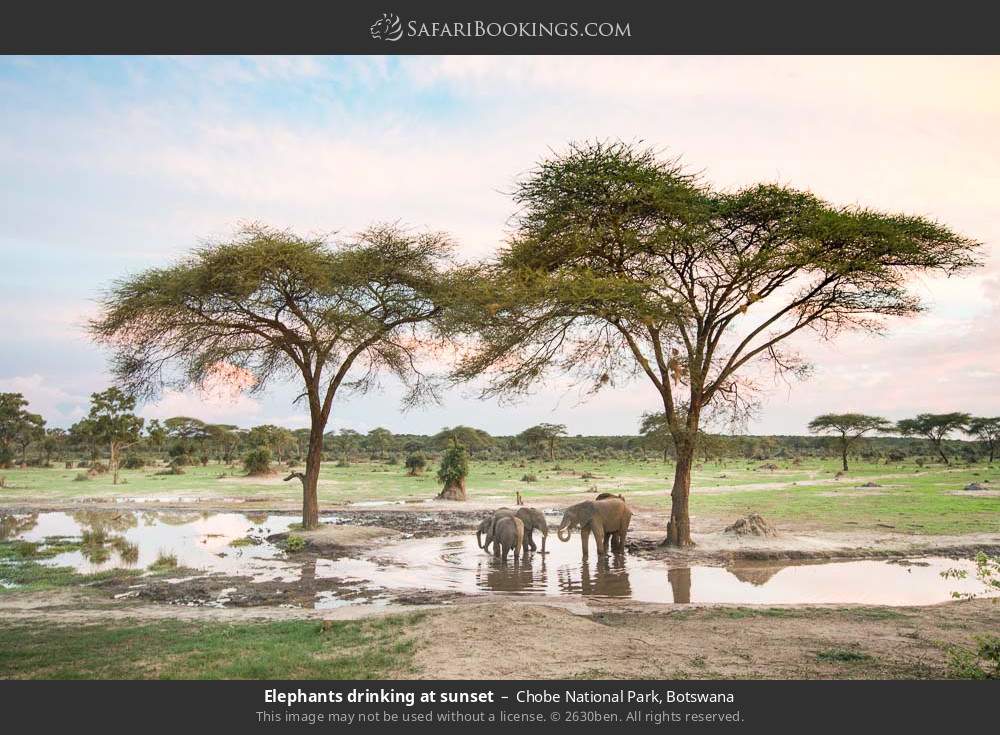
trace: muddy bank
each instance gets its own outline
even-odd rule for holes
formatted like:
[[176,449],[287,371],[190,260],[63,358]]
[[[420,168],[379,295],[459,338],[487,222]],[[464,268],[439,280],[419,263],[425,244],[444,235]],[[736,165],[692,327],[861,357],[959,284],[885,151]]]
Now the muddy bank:
[[[626,609],[579,616],[562,607],[496,602],[461,606],[428,616],[413,629],[417,642],[415,678],[501,679],[505,678],[710,679],[750,678],[773,679],[845,679],[940,678],[947,675],[948,648],[953,645],[971,646],[973,636],[1000,627],[1000,607],[982,599],[917,608],[723,608]],[[519,643],[517,655],[511,655],[510,639],[515,634]]]
[[867,538],[848,540],[818,535],[806,539],[783,536],[758,543],[739,543],[723,537],[716,542],[704,540],[693,548],[681,549],[662,546],[660,537],[632,537],[627,544],[628,553],[645,558],[688,563],[725,563],[735,561],[823,561],[905,558],[910,557],[944,557],[956,559],[969,559],[981,552],[991,556],[1000,555],[1000,539],[996,535],[941,538],[921,536],[904,536],[881,539]]

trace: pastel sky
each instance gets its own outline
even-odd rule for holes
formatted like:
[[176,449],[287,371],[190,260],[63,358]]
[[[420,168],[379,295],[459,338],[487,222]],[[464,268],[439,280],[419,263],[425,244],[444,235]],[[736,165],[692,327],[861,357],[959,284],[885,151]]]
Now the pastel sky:
[[[67,58],[0,58],[0,315],[0,391],[21,391],[52,426],[67,426],[86,412],[89,393],[107,387],[106,355],[90,344],[82,328],[101,289],[116,278],[172,260],[205,238],[226,235],[240,220],[258,220],[305,233],[356,230],[377,219],[451,232],[466,258],[492,254],[507,232],[512,182],[539,158],[571,141],[596,138],[646,141],[681,159],[721,188],[771,180],[809,189],[833,202],[929,215],[986,244],[986,266],[967,278],[914,283],[929,308],[920,318],[892,323],[886,337],[848,335],[831,345],[805,344],[817,368],[808,382],[773,386],[750,432],[802,434],[809,419],[822,412],[855,410],[899,418],[919,412],[959,410],[1000,416],[1000,212],[1000,58],[842,57],[629,57]],[[455,391],[442,405],[399,413],[399,386],[337,405],[330,428],[385,426],[397,432],[430,432],[462,422],[500,435],[543,421],[566,423],[573,434],[635,433],[640,414],[657,406],[649,387],[637,381],[585,401],[574,387],[556,383],[521,405],[497,405]],[[304,427],[305,416],[287,385],[258,400],[239,396],[174,392],[141,410],[148,417],[184,414],[245,425],[268,422]]]

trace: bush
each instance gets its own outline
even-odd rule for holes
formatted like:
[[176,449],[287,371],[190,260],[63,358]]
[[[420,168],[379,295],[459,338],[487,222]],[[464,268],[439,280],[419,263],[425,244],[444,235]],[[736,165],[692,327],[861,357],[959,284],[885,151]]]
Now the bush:
[[527,483],[537,482],[538,480],[537,476],[533,474],[526,474],[522,476],[521,481]]
[[420,454],[412,454],[406,458],[405,466],[407,470],[407,474],[411,476],[416,476],[422,474],[427,464],[426,459]]
[[149,565],[148,570],[155,572],[161,572],[176,569],[178,565],[178,561],[176,555],[172,554],[167,554],[162,551],[160,551],[157,558],[153,563]]
[[468,474],[468,460],[465,448],[461,446],[453,446],[444,453],[436,478],[446,487],[462,484]]
[[306,545],[306,541],[302,537],[294,535],[289,535],[286,539],[285,545],[287,552],[297,552],[303,550]]
[[122,463],[122,469],[141,469],[147,464],[144,458],[138,455],[132,454],[128,454]]
[[91,479],[87,473],[80,472],[82,473],[77,473],[73,480],[76,482],[88,481]]
[[171,461],[166,469],[156,472],[155,474],[160,476],[181,475],[185,474],[182,464],[175,459]]
[[391,465],[398,465],[400,461],[399,455],[390,455],[386,460],[386,464]]
[[949,662],[949,675],[955,678],[983,680],[988,679],[1000,679],[1000,637],[994,635],[976,636],[976,648],[971,650],[956,648],[951,651]]
[[243,460],[244,468],[248,475],[254,476],[265,475],[270,472],[271,452],[265,447],[258,447],[245,455]]

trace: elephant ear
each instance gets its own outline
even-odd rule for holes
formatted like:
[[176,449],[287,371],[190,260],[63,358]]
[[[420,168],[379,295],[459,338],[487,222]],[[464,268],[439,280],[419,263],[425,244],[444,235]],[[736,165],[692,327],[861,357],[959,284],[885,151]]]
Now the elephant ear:
[[577,518],[581,524],[588,523],[592,520],[596,512],[596,507],[592,501],[582,501],[578,506]]

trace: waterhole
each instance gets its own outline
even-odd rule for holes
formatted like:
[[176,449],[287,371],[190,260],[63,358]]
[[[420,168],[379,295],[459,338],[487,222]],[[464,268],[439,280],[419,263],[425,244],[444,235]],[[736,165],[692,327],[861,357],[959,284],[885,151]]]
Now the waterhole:
[[[725,565],[682,565],[663,559],[652,560],[629,554],[599,558],[591,546],[590,558],[582,559],[578,536],[563,544],[550,534],[546,554],[532,553],[520,561],[495,559],[477,547],[474,535],[425,538],[378,545],[351,556],[297,559],[266,540],[267,536],[288,530],[296,516],[259,513],[207,513],[192,511],[150,511],[102,510],[0,515],[0,540],[19,540],[37,543],[40,549],[68,540],[82,541],[61,552],[41,557],[41,563],[71,567],[84,574],[121,567],[145,569],[163,555],[175,556],[178,565],[208,573],[251,578],[255,582],[294,582],[329,579],[343,580],[345,586],[317,593],[311,604],[319,608],[383,598],[387,591],[417,590],[471,594],[492,593],[541,596],[612,598],[661,603],[926,605],[950,600],[953,592],[983,594],[983,585],[975,579],[973,561],[933,557],[908,560],[864,560],[814,563],[736,562]],[[942,579],[941,571],[958,568],[967,572],[966,579]],[[336,515],[326,515],[323,521],[338,523]]]

